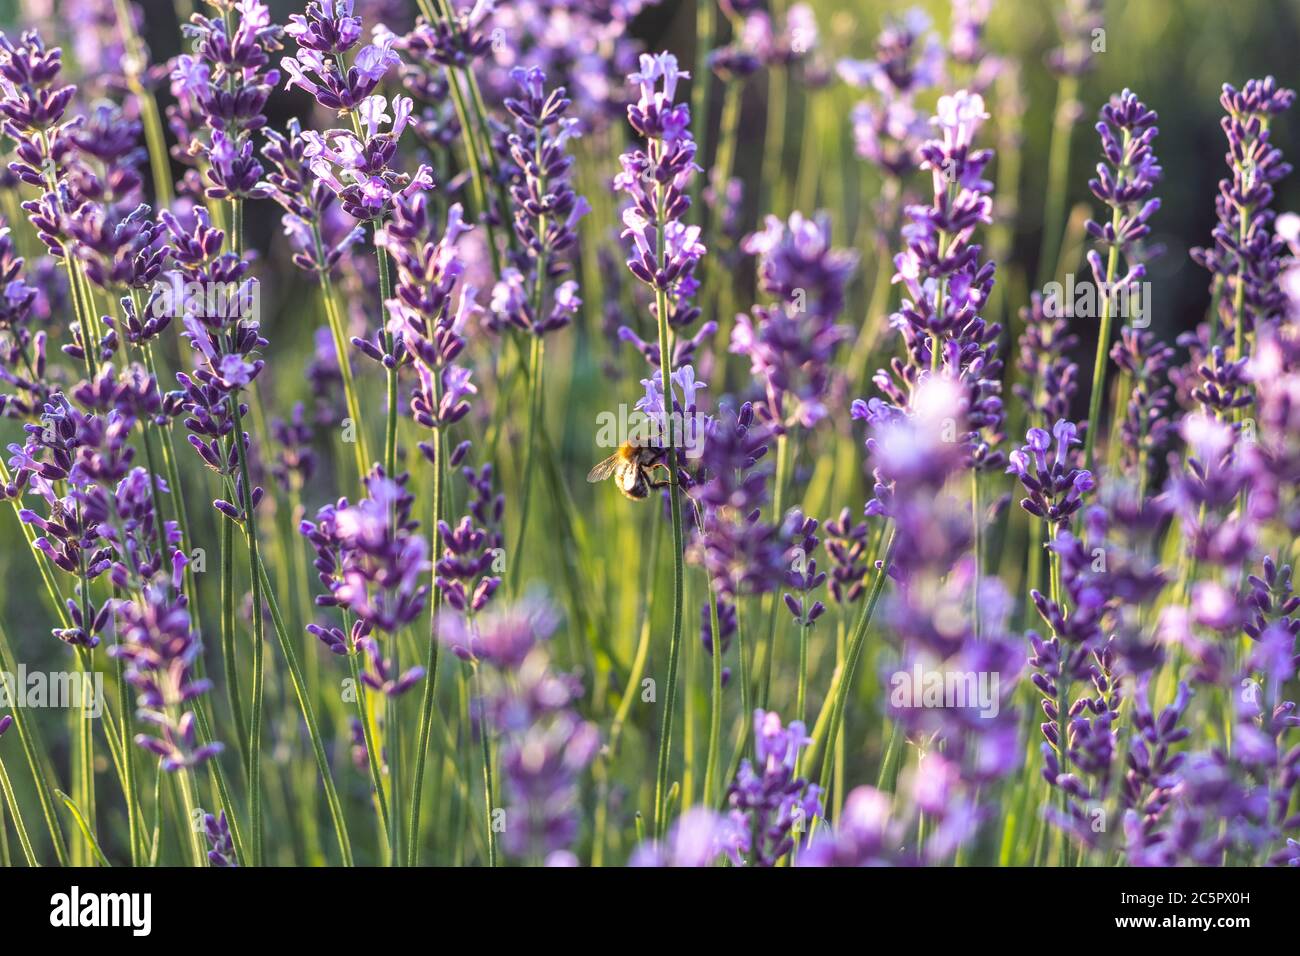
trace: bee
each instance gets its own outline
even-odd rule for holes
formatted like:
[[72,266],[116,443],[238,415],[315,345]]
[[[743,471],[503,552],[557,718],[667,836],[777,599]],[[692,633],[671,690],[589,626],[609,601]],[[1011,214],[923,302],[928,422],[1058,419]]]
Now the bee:
[[668,479],[655,480],[651,475],[657,467],[667,471],[669,467],[664,460],[664,449],[637,444],[626,440],[616,452],[592,468],[587,477],[587,481],[593,483],[602,481],[613,476],[619,491],[630,500],[641,500],[647,497],[651,489],[666,487],[670,483]]

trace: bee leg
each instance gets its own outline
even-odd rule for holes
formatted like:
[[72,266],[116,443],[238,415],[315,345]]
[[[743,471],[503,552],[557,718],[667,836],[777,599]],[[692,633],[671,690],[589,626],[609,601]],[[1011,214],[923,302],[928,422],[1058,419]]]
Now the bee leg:
[[671,486],[671,481],[667,479],[662,479],[660,480],[648,480],[649,487],[653,489],[657,489]]

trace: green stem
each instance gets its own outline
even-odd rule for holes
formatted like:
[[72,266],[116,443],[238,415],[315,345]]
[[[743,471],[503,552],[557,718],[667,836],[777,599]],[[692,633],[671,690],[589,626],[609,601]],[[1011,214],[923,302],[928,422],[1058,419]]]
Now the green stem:
[[126,47],[125,72],[128,85],[138,104],[144,129],[155,194],[155,205],[161,209],[170,207],[173,199],[170,165],[164,134],[156,99],[142,84],[140,75],[146,64],[146,55],[129,9],[128,0],[114,0],[117,22]]
[[[510,572],[510,592],[517,596],[520,570],[523,563],[520,559],[524,549],[534,471],[536,462],[538,435],[542,420],[544,395],[543,378],[544,339],[541,333],[534,328],[531,337],[528,372],[530,388],[530,401],[527,446],[525,453],[524,483],[520,523],[515,549],[512,554]],[[534,262],[534,282],[532,308],[533,322],[540,322],[545,301],[546,279],[548,259],[547,216],[543,214],[538,216],[536,230],[539,246]],[[535,135],[534,158],[538,167],[542,167],[543,134],[539,129]],[[546,176],[540,175],[539,191],[545,195]]]
[[[815,737],[806,754],[805,765],[811,767],[824,741],[833,741],[840,732],[843,723],[846,703],[853,684],[856,671],[864,646],[869,626],[884,588],[893,551],[894,531],[890,530],[882,539],[881,550],[877,557],[881,565],[875,572],[875,577],[849,641],[844,669],[837,687],[830,719],[824,737]],[[833,760],[823,758],[819,782],[824,791],[829,784],[829,776]]]
[[[401,814],[399,810],[401,740],[401,726],[398,695],[385,695],[385,721],[384,742],[388,772],[390,805],[388,838],[390,855],[390,866],[397,867],[402,865],[401,840]],[[399,634],[391,635],[391,653],[394,672],[400,674],[400,649]]]
[[[76,778],[78,801],[85,814],[89,828],[93,832],[96,826],[93,739],[93,719],[87,695],[94,671],[92,654],[87,648],[79,647],[76,654],[81,673],[81,716],[77,741],[78,773]],[[79,564],[79,593],[83,619],[88,629],[93,618],[90,606],[90,595],[84,548],[80,553]],[[78,525],[82,525],[81,509],[78,505]]]
[[246,769],[248,761],[247,742],[248,738],[247,723],[244,713],[237,666],[234,626],[235,619],[233,558],[234,546],[234,523],[223,519],[221,533],[221,588],[222,606],[220,623],[222,658],[226,681],[228,699],[232,714],[241,763]]
[[722,692],[722,662],[723,650],[720,635],[720,625],[716,593],[711,582],[706,581],[712,639],[711,668],[711,702],[708,746],[703,796],[704,805],[711,809],[717,804],[717,765],[720,758],[720,747],[723,703]]
[[[0,759],[0,789],[3,793],[10,815],[13,819],[18,838],[26,860],[29,867],[39,867],[40,865],[34,853],[11,782],[2,759]],[[4,822],[0,819],[0,830]]]
[[[396,453],[398,410],[398,369],[396,365],[387,369],[387,417],[385,433],[385,444],[384,465],[386,473],[391,480],[396,476]],[[393,337],[386,324],[387,303],[391,295],[388,252],[385,247],[379,243],[377,236],[376,251],[379,281],[380,299],[380,314],[383,325],[382,335],[386,351],[391,354],[393,350]],[[377,220],[375,226],[376,232],[381,228]]]
[[176,775],[179,784],[184,805],[182,817],[183,826],[189,835],[189,842],[194,866],[201,868],[205,867],[207,862],[206,853],[203,847],[203,839],[194,824],[194,812],[199,806],[195,793],[192,771],[187,768],[181,768]]
[[[243,513],[243,522],[249,558],[249,566],[252,588],[252,634],[253,640],[251,701],[248,733],[249,815],[252,866],[261,866],[263,861],[263,843],[261,773],[261,738],[264,697],[264,657],[265,639],[263,613],[263,583],[256,569],[262,566],[259,553],[258,532],[240,399],[237,393],[230,397],[234,429],[232,439],[235,447],[243,500],[236,503]],[[232,213],[231,242],[232,250],[238,255],[242,255],[243,202],[234,199],[231,204]]]
[[133,742],[131,738],[132,725],[129,686],[125,678],[125,661],[119,657],[117,661],[117,675],[119,706],[121,713],[121,741],[124,776],[123,782],[128,818],[128,837],[131,863],[133,867],[140,865],[140,855],[141,847],[137,831],[140,825],[140,814],[139,801],[135,783]]
[[321,776],[327,802],[345,866],[351,867],[354,863],[344,815],[339,801],[319,727],[303,677],[295,648],[285,629],[283,620],[265,568],[259,561],[255,571],[265,593],[275,632],[288,666],[291,683],[300,708]]
[[[407,866],[417,866],[420,840],[421,805],[426,757],[429,745],[435,704],[439,646],[437,631],[442,593],[435,580],[431,582],[431,601],[425,683],[422,701],[415,766],[412,788]],[[444,493],[443,470],[445,465],[446,447],[445,429],[438,428],[435,435],[433,469],[433,511],[432,515],[433,535],[432,554],[435,565],[441,553],[442,545],[439,521],[443,519],[444,507]],[[440,376],[434,374],[434,401],[435,407],[440,399]],[[430,572],[436,580],[436,568]]]
[[[520,520],[515,547],[511,554],[509,575],[511,595],[517,595],[522,564],[520,557],[523,552],[532,496],[533,475],[536,463],[537,434],[543,411],[543,369],[544,343],[541,335],[532,334],[528,370],[530,390],[529,418],[525,452],[525,462],[522,475],[523,487],[521,495]],[[537,285],[541,285],[540,275]]]
[[[371,463],[357,392],[352,373],[343,318],[338,303],[332,280],[327,270],[322,270],[319,279],[323,301],[342,381],[346,405],[355,435],[353,445],[359,485],[364,481]],[[323,248],[319,235],[319,227],[314,228],[318,251]]]
[[[47,753],[37,724],[28,722],[25,708],[14,708],[12,714],[14,721],[13,725],[19,737],[51,840],[57,862],[64,867],[69,865],[68,852],[55,810],[52,795],[54,788],[43,771],[41,755]],[[0,671],[11,674],[13,670],[7,635],[0,627]],[[62,604],[57,605],[62,611]]]
[[[1090,397],[1088,423],[1085,439],[1085,468],[1091,470],[1094,465],[1096,438],[1101,426],[1100,415],[1105,382],[1112,322],[1112,315],[1110,287],[1117,269],[1119,245],[1111,245],[1107,261],[1106,278],[1107,288],[1102,296],[1100,325]],[[1119,220],[1119,209],[1114,212],[1114,220]]]
[[[783,430],[776,438],[776,466],[774,482],[772,517],[774,522],[780,525],[784,518],[784,496],[790,464],[790,448],[788,434]],[[768,703],[771,677],[776,650],[777,622],[781,601],[774,593],[769,603],[766,654],[763,664],[763,669],[758,706],[766,708]]]
[[[367,760],[374,792],[374,800],[381,834],[387,840],[389,832],[389,814],[387,798],[383,782],[379,751],[376,746],[375,737],[368,700],[368,691],[360,679],[359,652],[354,648],[349,650],[348,657],[352,680],[356,695],[357,716],[362,728],[363,737],[367,751]],[[345,630],[351,630],[345,619]]]
[[[666,805],[679,654],[681,642],[684,580],[683,527],[679,494],[678,456],[669,418],[668,464],[670,475],[668,488],[672,528],[673,570],[673,607],[669,649],[666,699],[663,710],[656,778],[654,824],[655,839],[661,839],[666,829]],[[668,323],[669,309],[667,292],[664,288],[655,287],[662,384],[665,410],[672,411],[672,352],[670,347]],[[657,259],[661,270],[666,262],[665,219],[665,199],[663,185],[657,185]]]
[[797,680],[796,705],[796,718],[801,721],[805,721],[807,683],[809,626],[806,622],[802,622],[799,629],[799,658]]
[[980,510],[979,469],[971,467],[971,503],[973,538],[974,577],[972,594],[973,598],[973,607],[972,611],[974,635],[978,641],[981,631],[980,596],[982,548],[982,517]]
[[493,816],[495,795],[492,768],[491,750],[486,719],[485,708],[480,705],[477,725],[483,770],[485,809],[485,816],[489,867],[497,866],[498,849],[495,830],[493,824]]
[[1063,229],[1070,160],[1070,147],[1074,124],[1070,109],[1078,94],[1078,78],[1067,74],[1059,80],[1052,133],[1049,149],[1047,190],[1045,199],[1044,222],[1040,246],[1037,286],[1041,288],[1053,277]]

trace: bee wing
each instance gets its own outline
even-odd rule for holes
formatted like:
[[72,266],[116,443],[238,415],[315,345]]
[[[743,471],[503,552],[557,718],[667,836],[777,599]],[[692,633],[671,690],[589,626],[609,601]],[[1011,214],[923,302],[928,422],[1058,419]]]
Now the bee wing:
[[589,472],[587,476],[587,482],[594,483],[602,481],[610,477],[614,472],[619,462],[619,454],[615,453],[593,467]]

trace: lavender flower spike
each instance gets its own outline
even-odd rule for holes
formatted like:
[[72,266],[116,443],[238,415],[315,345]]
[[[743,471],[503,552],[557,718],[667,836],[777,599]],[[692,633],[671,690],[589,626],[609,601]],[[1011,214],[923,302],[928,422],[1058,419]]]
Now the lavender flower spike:
[[[1097,176],[1088,183],[1094,195],[1112,209],[1110,222],[1103,224],[1089,219],[1085,229],[1108,253],[1104,267],[1098,250],[1089,250],[1088,259],[1101,303],[1100,329],[1093,375],[1084,452],[1085,467],[1092,469],[1097,435],[1101,428],[1100,413],[1105,386],[1112,322],[1119,290],[1129,290],[1146,276],[1144,260],[1147,256],[1142,241],[1150,232],[1149,219],[1159,209],[1160,201],[1150,196],[1162,173],[1151,145],[1157,134],[1156,113],[1148,108],[1127,88],[1101,109],[1101,120],[1097,125],[1105,161],[1097,165]],[[1124,260],[1124,275],[1118,275],[1121,254]]]

